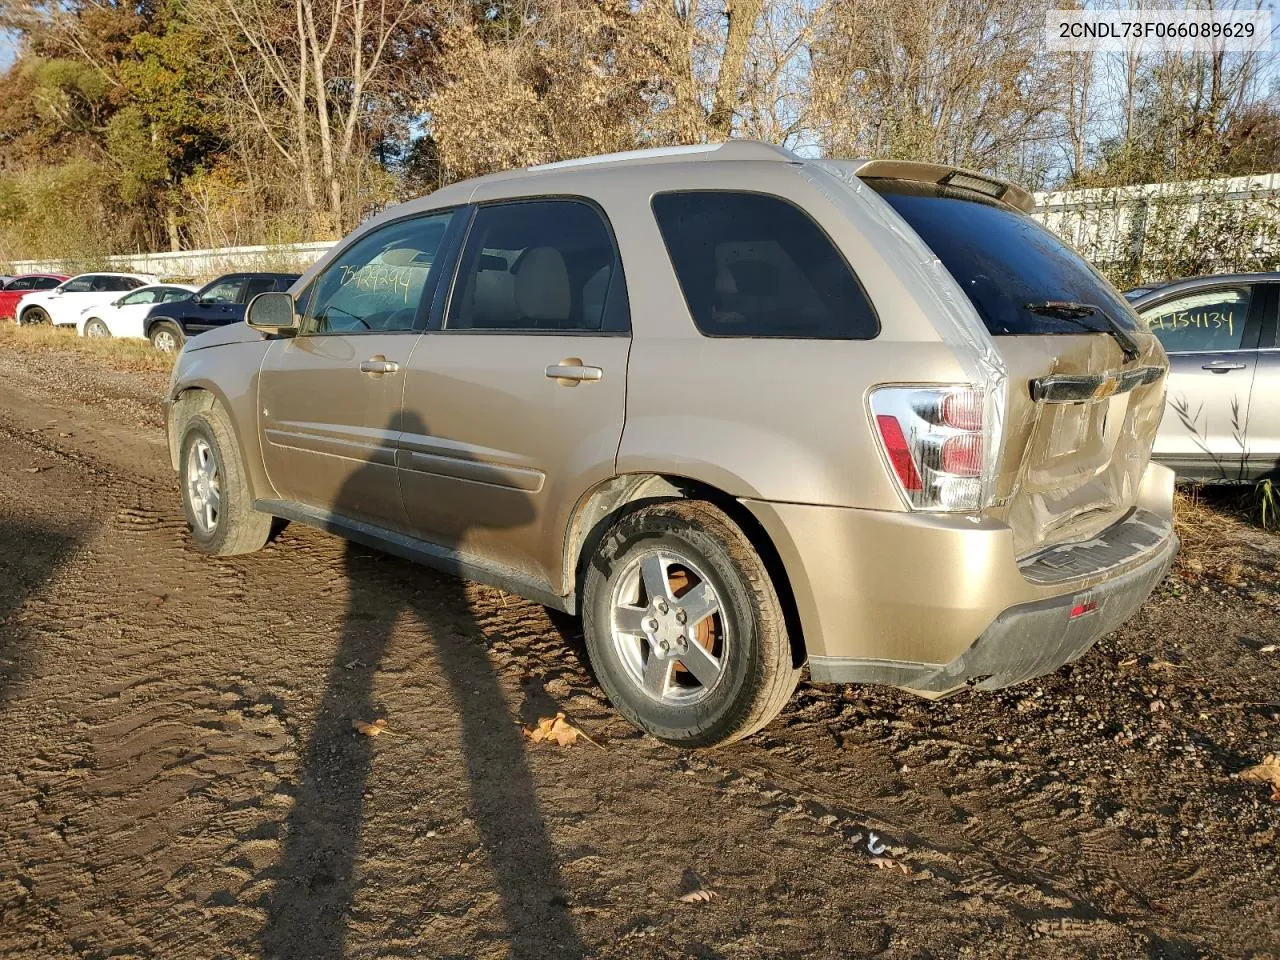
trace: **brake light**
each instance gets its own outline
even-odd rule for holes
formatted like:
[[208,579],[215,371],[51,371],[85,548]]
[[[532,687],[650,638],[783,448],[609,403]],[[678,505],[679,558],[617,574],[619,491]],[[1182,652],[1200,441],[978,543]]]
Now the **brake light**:
[[904,489],[915,492],[922,490],[922,483],[906,439],[897,419],[889,415],[878,415],[876,419],[887,455]]
[[957,511],[976,510],[983,505],[988,453],[984,428],[984,394],[970,386],[883,387],[874,390],[869,398],[879,438],[898,485],[914,509]]

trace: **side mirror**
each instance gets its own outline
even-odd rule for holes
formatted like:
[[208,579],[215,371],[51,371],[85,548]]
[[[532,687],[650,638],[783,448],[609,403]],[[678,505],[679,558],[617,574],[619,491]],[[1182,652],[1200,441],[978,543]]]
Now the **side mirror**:
[[298,321],[294,300],[288,293],[276,292],[265,292],[253,297],[246,310],[246,321],[250,326],[263,332],[275,335],[296,332]]

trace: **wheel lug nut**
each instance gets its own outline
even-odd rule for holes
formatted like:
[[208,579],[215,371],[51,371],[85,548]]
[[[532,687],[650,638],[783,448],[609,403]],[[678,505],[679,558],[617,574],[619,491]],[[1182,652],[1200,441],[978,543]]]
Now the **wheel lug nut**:
[[665,602],[660,600],[657,604],[657,608],[660,613],[664,614],[668,612],[668,606]]
[[651,618],[647,624],[648,629],[652,631],[656,631],[658,629],[659,625],[658,621],[654,618]]
[[683,624],[686,622],[687,618],[686,612],[679,608],[676,613],[676,619],[678,623]]
[[669,650],[669,643],[665,640],[661,640],[659,643],[660,648],[664,651]]

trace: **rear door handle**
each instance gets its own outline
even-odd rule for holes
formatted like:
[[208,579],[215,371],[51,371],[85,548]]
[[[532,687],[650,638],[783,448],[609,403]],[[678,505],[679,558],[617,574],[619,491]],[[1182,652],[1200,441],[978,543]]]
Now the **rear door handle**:
[[581,359],[575,357],[565,359],[556,364],[546,366],[545,376],[567,386],[576,386],[578,382],[602,380],[603,369],[597,366],[585,365]]
[[398,363],[386,360],[384,356],[377,355],[360,363],[359,368],[361,372],[372,375],[380,375],[394,373],[398,371]]
[[1234,370],[1241,370],[1246,368],[1246,364],[1241,362],[1227,361],[1212,361],[1202,365],[1202,369],[1215,373],[1225,373]]

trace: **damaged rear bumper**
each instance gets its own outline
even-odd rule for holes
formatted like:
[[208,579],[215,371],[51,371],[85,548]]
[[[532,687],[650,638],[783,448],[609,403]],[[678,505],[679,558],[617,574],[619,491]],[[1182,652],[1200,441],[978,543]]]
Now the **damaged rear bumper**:
[[966,651],[948,663],[936,664],[844,657],[811,657],[810,672],[814,682],[886,684],[904,688],[928,697],[940,697],[968,686],[990,691],[1044,675],[1083,656],[1099,638],[1128,620],[1166,575],[1176,555],[1180,541],[1171,532],[1144,562],[1124,573],[1078,593],[1016,605],[1003,611]]
[[1173,473],[1151,462],[1129,513],[1087,541],[1055,545],[1029,557],[1018,557],[1011,527],[995,519],[905,511],[895,512],[744,500],[776,547],[789,584],[814,682],[890,684],[935,698],[971,684],[990,690],[1042,675],[1080,657],[1100,637],[1130,616],[1166,574],[1180,545],[1173,529]]

